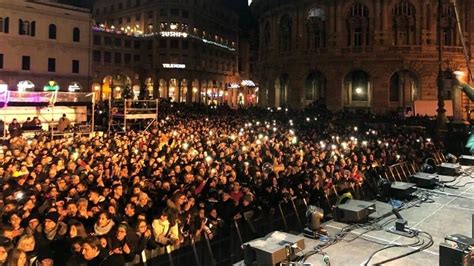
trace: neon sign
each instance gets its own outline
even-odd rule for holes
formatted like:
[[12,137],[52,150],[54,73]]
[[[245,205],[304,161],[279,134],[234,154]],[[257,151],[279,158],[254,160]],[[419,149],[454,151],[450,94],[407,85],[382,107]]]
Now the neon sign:
[[163,68],[167,68],[182,69],[186,68],[186,65],[184,64],[176,64],[166,63],[161,64],[163,65]]
[[52,80],[51,79],[48,83],[48,85],[44,86],[43,89],[45,91],[58,91],[60,89],[56,82]]
[[81,90],[81,86],[76,82],[74,82],[70,84],[68,88],[69,93],[70,92],[73,92]]
[[29,89],[34,89],[35,85],[30,81],[20,81],[17,85],[18,90],[19,92],[23,92]]
[[187,38],[188,36],[188,34],[184,32],[179,32],[168,31],[164,31],[160,32],[160,34],[162,37],[170,37],[183,38]]

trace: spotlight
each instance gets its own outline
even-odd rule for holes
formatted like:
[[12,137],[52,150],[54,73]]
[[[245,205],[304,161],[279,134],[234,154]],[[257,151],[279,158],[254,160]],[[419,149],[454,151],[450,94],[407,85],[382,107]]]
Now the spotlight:
[[303,234],[308,237],[314,239],[319,238],[320,235],[327,235],[327,232],[323,229],[321,227],[321,222],[324,216],[324,210],[314,205],[310,205],[306,211],[307,224],[308,226],[304,229]]
[[458,159],[456,156],[450,153],[449,152],[446,156],[446,158],[447,162],[455,164],[453,163],[457,163]]

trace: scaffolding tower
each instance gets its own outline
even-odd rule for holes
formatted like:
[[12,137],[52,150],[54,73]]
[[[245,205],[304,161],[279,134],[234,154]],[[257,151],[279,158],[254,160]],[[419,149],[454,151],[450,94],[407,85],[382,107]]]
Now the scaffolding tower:
[[151,100],[134,100],[126,99],[122,101],[109,101],[109,115],[108,132],[124,133],[128,130],[130,126],[140,122],[146,122],[146,127],[143,129],[146,130],[158,119],[159,107],[159,99]]

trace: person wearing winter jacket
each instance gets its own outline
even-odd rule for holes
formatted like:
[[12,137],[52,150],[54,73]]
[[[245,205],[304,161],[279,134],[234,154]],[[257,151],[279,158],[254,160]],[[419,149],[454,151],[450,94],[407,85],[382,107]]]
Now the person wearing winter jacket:
[[34,235],[38,251],[38,255],[41,257],[45,257],[52,258],[57,265],[64,265],[66,260],[65,256],[67,253],[67,249],[68,247],[65,239],[67,232],[67,225],[59,221],[59,215],[57,211],[54,211],[47,213],[41,226],[40,225]]
[[178,224],[169,220],[168,215],[169,210],[164,209],[162,212],[159,219],[155,219],[152,223],[153,232],[156,240],[160,246],[166,247],[167,254],[174,250],[174,246],[179,242],[179,235]]
[[119,254],[114,254],[116,253],[109,254],[108,250],[102,247],[100,241],[97,237],[93,236],[89,236],[83,241],[82,248],[82,253],[84,258],[87,262],[87,266],[121,266],[125,265],[124,257]]

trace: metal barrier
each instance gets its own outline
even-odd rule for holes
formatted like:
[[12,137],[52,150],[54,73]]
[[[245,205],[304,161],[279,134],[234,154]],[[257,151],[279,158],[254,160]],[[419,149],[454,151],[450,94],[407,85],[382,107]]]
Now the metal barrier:
[[243,260],[243,254],[242,245],[247,242],[253,239],[264,236],[274,231],[278,230],[290,232],[302,232],[303,226],[301,219],[306,211],[307,199],[292,198],[285,202],[281,202],[276,206],[266,211],[262,211],[258,214],[248,215],[243,215],[242,219],[236,220],[229,226],[225,226],[212,240],[206,237],[203,240],[183,246],[169,254],[164,254],[151,258],[147,258],[147,265],[168,265],[172,266],[179,265],[230,265]]

